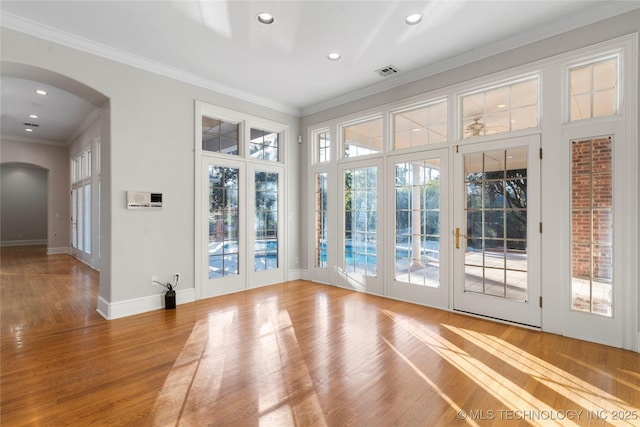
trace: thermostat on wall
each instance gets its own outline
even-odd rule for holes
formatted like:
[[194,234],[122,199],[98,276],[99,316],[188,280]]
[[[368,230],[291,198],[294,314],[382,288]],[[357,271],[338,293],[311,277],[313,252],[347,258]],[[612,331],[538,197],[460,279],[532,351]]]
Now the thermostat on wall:
[[152,208],[162,208],[162,201],[163,197],[161,193],[141,192],[135,191],[127,191],[127,209]]

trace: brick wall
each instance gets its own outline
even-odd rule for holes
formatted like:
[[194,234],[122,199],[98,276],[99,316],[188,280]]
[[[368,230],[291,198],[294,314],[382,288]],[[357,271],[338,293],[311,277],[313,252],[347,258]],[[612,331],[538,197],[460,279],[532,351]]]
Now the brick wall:
[[612,274],[612,141],[609,137],[572,142],[572,276],[582,278],[610,282]]

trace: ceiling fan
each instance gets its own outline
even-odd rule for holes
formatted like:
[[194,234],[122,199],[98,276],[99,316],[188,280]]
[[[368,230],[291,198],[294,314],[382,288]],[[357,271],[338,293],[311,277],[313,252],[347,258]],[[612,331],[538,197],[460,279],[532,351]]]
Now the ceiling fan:
[[467,126],[465,130],[465,133],[469,136],[479,136],[481,131],[485,128],[483,127],[485,127],[483,123],[479,122],[480,118],[481,117],[478,117],[474,119],[473,118],[474,122]]
[[486,127],[484,123],[480,122],[481,116],[473,119],[473,123],[469,124],[464,130],[464,137],[468,138],[469,137],[499,133],[504,132],[509,130],[508,127],[501,125]]

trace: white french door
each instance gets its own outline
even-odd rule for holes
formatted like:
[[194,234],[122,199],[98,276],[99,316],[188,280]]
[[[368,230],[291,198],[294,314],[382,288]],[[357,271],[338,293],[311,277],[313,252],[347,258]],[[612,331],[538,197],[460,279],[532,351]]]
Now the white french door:
[[248,195],[247,238],[247,247],[252,254],[252,261],[248,268],[248,279],[247,287],[251,288],[285,281],[285,273],[283,252],[284,246],[284,220],[283,199],[284,189],[283,168],[275,165],[261,164],[250,164],[248,170]]
[[283,192],[284,183],[283,168],[266,164],[254,164],[231,159],[211,159],[202,162],[202,196],[201,228],[206,234],[200,249],[202,284],[200,297],[205,298],[284,281],[285,275],[284,257]]
[[205,298],[245,289],[247,265],[250,261],[247,256],[246,244],[248,231],[246,225],[246,166],[244,162],[227,159],[221,160],[208,159],[202,163],[202,195],[201,229],[206,234],[206,238],[201,239],[202,245],[200,249],[202,275],[201,298]]
[[503,320],[537,327],[541,326],[540,291],[540,183],[539,135],[462,145],[454,156],[454,219],[452,240],[454,244],[454,279],[453,308],[457,310]]
[[381,183],[384,172],[383,168],[384,164],[382,159],[372,159],[345,163],[340,165],[338,174],[340,182],[339,187],[342,201],[338,224],[338,269],[337,282],[339,286],[380,295],[384,295],[384,275],[382,249],[382,231],[378,221],[380,212],[383,208],[383,187]]
[[388,231],[386,247],[394,249],[387,252],[386,296],[433,307],[448,308],[450,287],[449,282],[449,178],[448,149],[441,149],[422,153],[415,153],[395,156],[388,158],[387,171],[391,175],[387,182],[386,194],[394,198],[387,203],[386,210],[387,214],[386,227]]

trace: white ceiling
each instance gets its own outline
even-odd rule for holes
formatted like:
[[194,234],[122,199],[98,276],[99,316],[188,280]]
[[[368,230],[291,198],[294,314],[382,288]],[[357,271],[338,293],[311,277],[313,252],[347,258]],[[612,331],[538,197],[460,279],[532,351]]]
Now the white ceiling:
[[[189,82],[296,115],[304,115],[513,48],[640,7],[640,2],[628,1],[572,0],[562,1],[529,0],[511,1],[457,0],[415,1],[393,0],[363,1],[208,1],[18,1],[2,0],[0,9],[3,26],[24,32]],[[3,128],[5,113],[11,112],[13,104],[3,94],[11,83],[2,78]],[[267,10],[275,16],[275,23],[267,26],[256,21],[256,14]],[[381,77],[374,71],[388,65],[394,65],[401,72],[389,77]],[[425,17],[419,25],[409,26],[404,22],[406,15],[421,12]],[[337,50],[343,57],[338,61],[328,61],[326,54]]]

